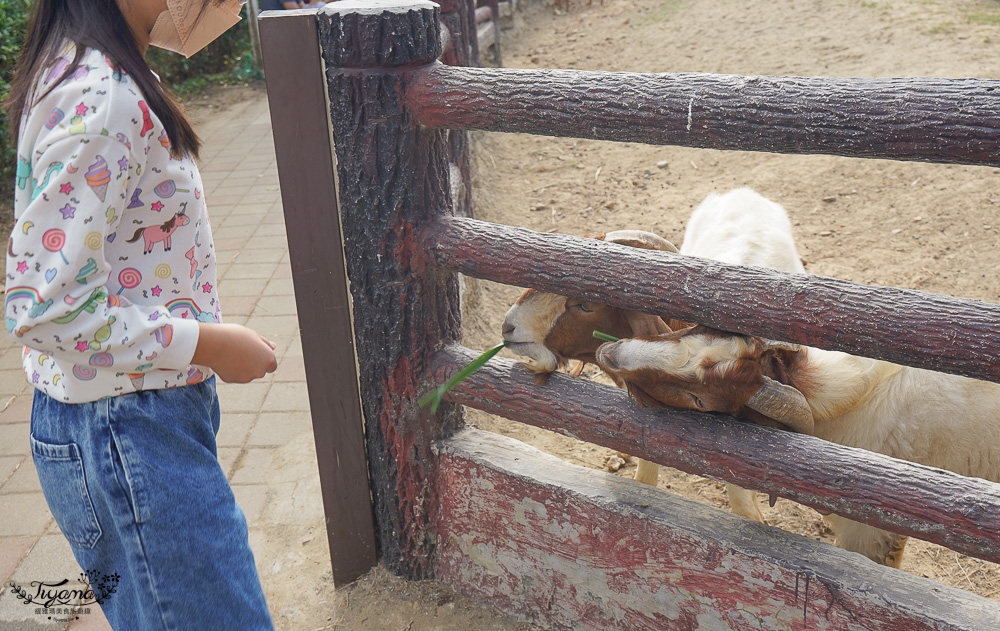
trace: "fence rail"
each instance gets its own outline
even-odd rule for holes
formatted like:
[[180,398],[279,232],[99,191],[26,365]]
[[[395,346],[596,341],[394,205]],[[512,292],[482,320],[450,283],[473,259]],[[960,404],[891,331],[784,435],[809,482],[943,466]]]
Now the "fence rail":
[[[803,435],[739,421],[727,415],[700,413],[677,409],[637,409],[622,390],[563,375],[553,375],[543,387],[535,386],[535,376],[510,360],[494,359],[446,395],[449,400],[665,465],[788,498],[799,503],[899,533],[924,539],[985,560],[1000,563],[1000,521],[996,520],[1000,499],[1000,485]],[[429,373],[435,381],[444,382],[479,353],[453,344],[435,355]]]
[[[305,360],[332,383],[309,383],[326,502],[342,496],[339,436],[364,437],[371,494],[353,494],[351,507],[372,512],[379,555],[390,569],[407,577],[432,577],[536,620],[590,628],[663,629],[663,620],[727,619],[752,603],[754,624],[789,629],[790,611],[822,629],[856,628],[871,620],[881,629],[995,629],[999,609],[988,600],[880,568],[880,590],[866,588],[870,566],[820,544],[726,516],[726,533],[719,536],[718,521],[696,508],[672,518],[653,490],[622,480],[612,496],[587,495],[602,484],[597,473],[563,467],[558,477],[526,476],[510,453],[535,453],[510,442],[455,436],[463,421],[460,407],[449,402],[433,414],[416,406],[416,397],[473,357],[456,343],[461,333],[456,272],[708,324],[725,329],[868,355],[905,364],[999,381],[1000,306],[918,292],[742,267],[451,217],[456,163],[448,161],[467,146],[453,129],[480,129],[749,150],[816,153],[1000,165],[1000,81],[852,80],[443,68],[439,23],[445,17],[453,38],[476,25],[471,4],[439,6],[424,0],[342,0],[314,15],[272,16],[316,28],[325,60],[329,104],[312,94],[309,111],[329,116],[329,135],[313,125],[305,135],[295,121],[298,100],[286,98],[280,108],[289,118],[280,147],[282,189],[296,273],[320,283],[346,274],[350,282],[326,284],[337,300],[309,294],[300,303],[315,311],[303,320],[323,344],[304,345]],[[1000,562],[1000,486],[797,435],[690,412],[638,410],[619,391],[557,374],[542,388],[508,360],[495,361],[454,390],[450,399],[690,471],[739,483]],[[323,185],[300,196],[311,180],[294,174],[294,163],[322,164],[330,153],[329,136],[335,147],[340,225],[324,215],[322,195],[335,180],[326,163],[316,172]],[[316,43],[273,25],[270,49],[287,48],[285,64],[315,53]],[[607,536],[607,523],[619,508],[635,543]],[[332,557],[358,557],[356,544],[330,530]],[[552,594],[538,594],[556,575],[567,588],[554,615]],[[352,330],[358,374],[329,368],[345,365]],[[515,513],[537,505],[554,513],[542,521]],[[324,316],[341,318],[328,340],[319,335]],[[573,532],[587,540],[584,562],[573,556]],[[339,411],[326,389],[357,398]],[[809,579],[825,586],[825,597],[809,600]],[[941,593],[941,603],[927,606],[919,590]],[[509,529],[501,517],[501,505],[515,511]],[[363,558],[335,575],[349,580]],[[473,45],[450,50],[474,56]],[[643,547],[659,545],[651,558]]]
[[697,74],[656,74],[567,70],[535,70],[450,67],[436,64],[410,70],[406,75],[407,104],[419,122],[430,127],[524,133],[705,148],[788,153],[817,153],[843,156],[1000,166],[1000,81],[979,79],[848,79]]
[[837,279],[726,264],[715,261],[646,250],[567,235],[542,233],[465,218],[439,218],[423,232],[423,247],[436,266],[500,283],[537,289],[713,326],[719,329],[853,353],[902,364],[1000,382],[1000,305],[924,292],[887,287],[873,287]]

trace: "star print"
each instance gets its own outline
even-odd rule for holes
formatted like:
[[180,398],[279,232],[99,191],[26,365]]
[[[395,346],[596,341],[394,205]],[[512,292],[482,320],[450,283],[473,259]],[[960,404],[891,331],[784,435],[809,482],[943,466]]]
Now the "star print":
[[128,166],[128,160],[126,156],[123,156],[123,158],[117,162],[119,166],[121,171],[123,171],[127,170]]
[[88,109],[88,107],[82,102],[77,106],[76,107],[76,111],[77,115],[82,116],[87,113]]
[[156,321],[161,316],[160,312],[156,311],[157,312],[153,312],[149,317],[149,321]]
[[76,208],[67,204],[59,210],[62,214],[64,219],[75,218],[75,212]]
[[211,293],[213,287],[210,283],[206,283],[202,286],[204,294],[205,293]]
[[83,352],[87,351],[89,348],[88,342],[82,341],[77,343],[75,347],[77,351]]
[[158,285],[151,289],[152,296],[159,297],[162,291],[161,287]]
[[25,261],[19,261],[17,265],[17,268],[18,272],[22,273],[22,274],[26,272],[28,268],[28,266]]
[[60,192],[67,195],[71,193],[74,189],[71,183],[68,182],[60,186]]
[[40,376],[38,372],[37,371],[33,371],[32,378],[32,383],[33,383],[37,384],[39,380]]
[[151,209],[152,209],[158,212],[161,211],[164,205],[160,202],[158,201],[150,205]]

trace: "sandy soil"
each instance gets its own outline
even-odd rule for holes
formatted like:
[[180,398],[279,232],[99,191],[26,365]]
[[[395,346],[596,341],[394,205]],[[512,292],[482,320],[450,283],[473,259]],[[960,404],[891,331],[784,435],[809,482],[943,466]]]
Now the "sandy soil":
[[[1000,241],[1000,169],[807,156],[727,152],[512,135],[481,135],[477,145],[476,214],[480,219],[572,234],[627,228],[650,229],[679,244],[689,212],[710,192],[748,186],[785,206],[792,218],[798,246],[810,272],[864,283],[912,288],[996,302],[1000,296],[1000,267],[994,253]],[[600,70],[685,71],[775,75],[996,77],[1000,50],[1000,2],[980,0],[894,0],[887,2],[792,0],[747,1],[723,0],[607,0],[587,6],[578,3],[564,16],[540,5],[530,9],[516,36],[506,39],[505,64],[510,67],[556,67]],[[996,566],[923,542],[911,540],[902,569],[1000,601],[1000,574]],[[504,313],[521,290],[470,279],[464,319],[465,344],[483,349],[498,342]],[[613,451],[473,411],[469,417],[474,425],[511,435],[577,464],[604,469]],[[762,497],[761,509],[771,525],[830,543],[832,534],[817,513],[782,499],[771,509]],[[727,509],[721,484],[662,468],[659,487]],[[632,476],[636,460],[627,458],[618,474]]]
[[[679,244],[689,212],[709,193],[747,185],[786,206],[792,218],[799,248],[810,272],[866,283],[913,288],[997,302],[1000,297],[1000,267],[993,254],[1000,241],[1000,169],[802,156],[724,152],[485,133],[475,138],[476,216],[484,220],[580,235],[596,230],[635,228],[653,230]],[[893,0],[886,2],[799,0],[600,0],[589,5],[573,0],[569,13],[558,13],[546,2],[526,7],[505,40],[504,57],[507,67],[544,67],[641,71],[687,71],[775,75],[996,77],[1000,49],[1000,3],[995,0]],[[328,613],[315,616],[315,628],[366,631],[526,631],[536,629],[430,582],[406,582],[379,568],[349,587],[316,595]],[[996,566],[921,541],[910,541],[903,569],[1000,601],[1000,574]],[[625,462],[617,474],[632,477],[636,461],[627,455],[470,410],[470,424],[511,435],[582,466],[605,469],[620,455]],[[468,278],[464,307],[465,345],[486,348],[499,340],[502,317],[521,290]],[[817,513],[782,499],[771,509],[762,498],[761,509],[771,525],[826,542],[833,536]],[[727,510],[725,494],[720,483],[662,468],[658,487]],[[327,585],[329,574],[312,569],[303,575]]]
[[[1000,265],[993,254],[1000,242],[1000,169],[932,165],[810,156],[736,153],[510,135],[478,135],[475,144],[477,218],[579,235],[596,230],[635,228],[653,230],[679,244],[688,214],[707,193],[748,185],[785,206],[792,217],[799,249],[810,272],[867,283],[913,288],[997,302],[1000,298]],[[504,61],[508,67],[542,67],[640,71],[684,71],[780,75],[997,77],[1000,54],[1000,3],[996,0],[841,0],[594,0],[571,0],[569,13],[558,13],[545,1],[526,6],[505,39]],[[307,631],[344,628],[354,631],[528,631],[537,628],[481,606],[435,583],[402,581],[379,568],[352,585],[330,594],[323,539],[306,533],[302,544],[318,547],[307,555],[315,561],[288,590],[307,590],[317,610]],[[910,541],[903,569],[1000,601],[1000,574],[996,566],[924,542]],[[498,342],[503,314],[521,290],[469,279],[464,306],[465,344],[483,349]],[[618,453],[470,410],[470,423],[513,436],[577,464],[602,470]],[[770,525],[828,542],[832,535],[817,513],[781,499],[774,508],[760,505]],[[658,487],[727,510],[727,503],[720,483],[662,468]],[[260,98],[261,86],[219,90],[188,103],[196,122],[243,98]],[[631,477],[636,461],[626,456],[618,474]]]

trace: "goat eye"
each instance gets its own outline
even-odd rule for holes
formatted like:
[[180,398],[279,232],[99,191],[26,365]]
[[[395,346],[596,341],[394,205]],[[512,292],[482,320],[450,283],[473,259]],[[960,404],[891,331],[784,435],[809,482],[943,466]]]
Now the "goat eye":
[[689,393],[689,395],[692,399],[696,406],[700,409],[704,409],[704,404],[702,400],[697,396],[693,394]]
[[582,312],[587,313],[591,313],[594,311],[585,303],[578,303],[574,305],[574,306]]

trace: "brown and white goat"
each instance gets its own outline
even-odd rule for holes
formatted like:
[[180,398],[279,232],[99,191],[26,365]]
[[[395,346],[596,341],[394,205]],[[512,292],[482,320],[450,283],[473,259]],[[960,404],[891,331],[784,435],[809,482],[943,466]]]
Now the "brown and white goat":
[[[527,367],[538,375],[539,383],[552,373],[574,359],[580,362],[571,374],[579,375],[586,363],[596,363],[595,353],[601,342],[593,337],[593,331],[599,331],[619,338],[668,332],[674,328],[682,328],[688,324],[652,315],[588,301],[528,289],[507,312],[502,329],[503,338],[509,350],[533,360]],[[677,248],[668,241],[650,232],[635,230],[620,230],[588,237],[639,248],[677,252]],[[639,459],[635,479],[643,483],[655,486],[658,478],[658,465]],[[759,510],[756,518],[760,521]]]
[[[690,324],[528,289],[509,310],[503,323],[503,338],[513,352],[530,357],[534,363],[528,366],[542,377],[565,365],[571,358],[582,361],[573,374],[579,374],[586,362],[595,362],[594,353],[601,343],[591,335],[597,330],[619,338],[653,334],[685,327]],[[787,213],[782,207],[746,187],[722,194],[710,194],[693,212],[688,221],[680,253],[730,263],[774,268],[783,271],[805,273],[796,250]],[[596,236],[605,240],[641,248],[677,252],[674,246],[657,235],[645,231],[622,230]],[[764,521],[753,494],[734,485],[727,485],[727,492],[733,513],[759,521]],[[656,486],[658,477],[657,464],[640,460],[635,475],[637,481]]]
[[[503,324],[502,333],[508,349],[534,361],[527,366],[542,379],[574,359],[584,363],[596,363],[595,353],[601,342],[592,336],[595,329],[616,337],[629,337],[667,332],[673,329],[660,317],[592,302],[528,289],[508,311]],[[676,246],[652,233],[635,230],[621,230],[587,237],[639,248],[677,252]]]
[[[831,351],[776,342],[696,326],[685,330],[602,345],[596,355],[602,369],[625,383],[630,394],[642,404],[727,413],[759,423],[783,427],[838,443],[1000,483],[1000,385]],[[828,515],[839,547],[860,553],[881,564],[899,568],[907,538],[834,515]]]

